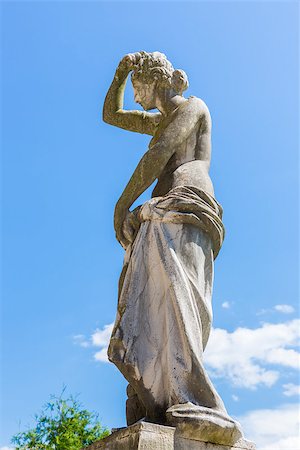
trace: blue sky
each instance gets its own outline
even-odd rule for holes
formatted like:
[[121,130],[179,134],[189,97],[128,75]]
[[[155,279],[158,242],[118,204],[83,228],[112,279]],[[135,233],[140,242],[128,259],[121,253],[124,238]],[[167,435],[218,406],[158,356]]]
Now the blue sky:
[[[200,97],[207,103],[213,119],[213,150],[211,172],[217,199],[223,206],[226,238],[215,265],[214,303],[214,326],[206,358],[207,367],[231,415],[241,420],[248,438],[256,440],[259,450],[295,450],[297,435],[297,409],[299,382],[297,342],[298,337],[298,148],[298,51],[299,18],[297,2],[59,2],[13,2],[2,2],[2,93],[3,203],[2,226],[3,248],[3,294],[1,319],[2,349],[2,408],[0,449],[9,446],[10,436],[33,423],[33,416],[52,394],[59,393],[65,383],[70,393],[80,393],[80,399],[87,408],[98,411],[104,425],[116,427],[125,425],[125,381],[115,367],[104,361],[105,349],[116,310],[118,277],[122,266],[123,251],[115,239],[112,221],[114,206],[136,165],[146,149],[150,138],[105,125],[101,119],[102,104],[117,65],[124,54],[140,50],[164,52],[176,68],[183,68],[189,76],[190,87],[186,94]],[[127,85],[126,102],[128,108],[134,107],[131,86]]]

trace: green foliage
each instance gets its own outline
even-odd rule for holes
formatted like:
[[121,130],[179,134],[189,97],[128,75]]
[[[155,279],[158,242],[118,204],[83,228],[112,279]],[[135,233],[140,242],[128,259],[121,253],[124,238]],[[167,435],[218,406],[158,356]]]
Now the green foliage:
[[79,450],[92,443],[109,435],[109,431],[101,426],[98,420],[98,415],[82,408],[82,406],[72,395],[65,399],[63,397],[65,388],[60,397],[52,396],[50,401],[44,407],[40,415],[35,415],[35,419],[36,423],[35,427],[27,431],[19,433],[12,437],[12,442],[18,450],[32,449],[39,450],[48,450],[52,449],[59,450]]

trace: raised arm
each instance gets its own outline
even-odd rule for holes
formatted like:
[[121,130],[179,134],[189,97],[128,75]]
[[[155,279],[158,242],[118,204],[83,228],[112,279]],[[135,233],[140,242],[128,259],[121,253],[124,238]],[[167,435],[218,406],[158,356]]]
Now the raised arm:
[[154,134],[159,123],[161,115],[160,113],[151,113],[135,110],[127,111],[123,109],[124,99],[124,93],[129,72],[134,68],[136,54],[127,54],[121,61],[116,71],[114,78],[106,96],[103,109],[103,120],[107,123],[130,131],[152,135]]
[[193,129],[197,126],[202,114],[201,107],[198,102],[198,98],[184,102],[174,114],[172,121],[161,134],[158,140],[145,154],[140,161],[116,205],[114,218],[116,235],[120,243],[125,242],[122,230],[122,226],[130,207],[134,202],[153,182],[161,173],[167,163],[175,151],[177,146],[181,145],[183,141],[187,139]]

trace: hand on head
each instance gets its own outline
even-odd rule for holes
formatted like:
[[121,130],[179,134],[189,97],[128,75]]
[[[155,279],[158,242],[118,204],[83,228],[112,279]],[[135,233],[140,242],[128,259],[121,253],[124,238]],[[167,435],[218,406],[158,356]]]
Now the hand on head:
[[121,60],[118,67],[120,69],[127,70],[128,72],[134,69],[135,65],[137,64],[141,57],[141,53],[137,52],[135,53],[130,53],[125,55]]

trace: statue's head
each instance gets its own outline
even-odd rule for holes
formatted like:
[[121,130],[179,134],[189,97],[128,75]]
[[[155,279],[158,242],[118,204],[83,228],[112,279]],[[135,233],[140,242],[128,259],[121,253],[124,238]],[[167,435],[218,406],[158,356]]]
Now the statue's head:
[[148,110],[156,108],[155,101],[158,92],[162,93],[168,91],[178,95],[182,95],[183,91],[188,88],[188,81],[187,76],[183,70],[175,70],[164,54],[157,52],[149,53],[142,51],[134,54],[134,61],[131,78],[132,80],[136,102],[141,104],[144,109]]

